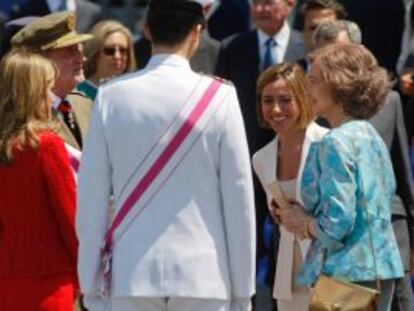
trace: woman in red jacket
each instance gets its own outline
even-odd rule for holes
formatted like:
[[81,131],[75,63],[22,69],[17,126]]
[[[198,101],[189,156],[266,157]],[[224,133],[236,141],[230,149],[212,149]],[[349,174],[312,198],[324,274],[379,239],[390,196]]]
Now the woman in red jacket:
[[76,276],[77,242],[74,227],[75,206],[76,202],[75,183],[63,141],[53,132],[51,119],[52,89],[56,73],[52,64],[42,56],[22,51],[16,51],[5,57],[0,64],[0,310],[5,311],[58,311],[73,310],[73,304],[77,286]]

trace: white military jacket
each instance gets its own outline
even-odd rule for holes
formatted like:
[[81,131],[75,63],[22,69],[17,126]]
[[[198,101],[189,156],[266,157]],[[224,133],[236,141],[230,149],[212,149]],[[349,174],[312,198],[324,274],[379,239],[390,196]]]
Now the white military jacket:
[[[113,297],[126,296],[168,297],[175,296],[221,299],[248,298],[254,293],[255,261],[255,222],[251,170],[243,122],[234,86],[223,84],[192,134],[196,138],[185,142],[127,217],[115,235],[111,293]],[[80,166],[78,204],[76,227],[79,240],[79,275],[81,290],[85,295],[93,295],[99,288],[102,276],[100,264],[100,254],[110,217],[107,202],[113,193],[115,214],[119,211],[120,206],[154,160],[153,154],[147,156],[150,149],[157,155],[167,142],[158,138],[190,96],[200,95],[212,79],[195,73],[190,69],[188,61],[177,55],[154,55],[145,69],[122,77],[101,87],[96,100]]]

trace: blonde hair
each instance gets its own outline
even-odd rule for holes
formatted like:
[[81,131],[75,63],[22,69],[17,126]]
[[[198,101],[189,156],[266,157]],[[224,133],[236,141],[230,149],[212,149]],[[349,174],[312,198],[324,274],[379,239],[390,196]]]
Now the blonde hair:
[[285,62],[268,68],[259,76],[256,89],[256,109],[259,125],[269,130],[268,124],[264,120],[261,109],[262,93],[264,88],[269,84],[281,79],[285,81],[288,86],[299,109],[300,114],[298,124],[301,129],[305,129],[312,120],[313,116],[306,92],[306,77],[301,67],[296,64]]
[[53,128],[52,124],[49,120],[50,116],[47,109],[48,91],[50,85],[54,80],[56,75],[56,71],[52,63],[41,55],[29,52],[26,50],[20,49],[12,51],[3,58],[0,65],[0,164],[10,164],[13,159],[13,149],[16,148],[21,151],[27,145],[34,149],[38,148],[39,142],[37,133],[44,130]]
[[128,58],[125,72],[130,72],[136,70],[136,64],[135,55],[133,47],[133,42],[132,35],[129,29],[119,22],[114,20],[104,20],[94,25],[90,32],[94,37],[90,40],[86,41],[84,47],[84,53],[86,57],[85,70],[85,75],[87,78],[91,76],[96,72],[97,68],[97,63],[99,55],[103,47],[108,36],[113,33],[117,32],[121,32],[126,36],[128,43]]

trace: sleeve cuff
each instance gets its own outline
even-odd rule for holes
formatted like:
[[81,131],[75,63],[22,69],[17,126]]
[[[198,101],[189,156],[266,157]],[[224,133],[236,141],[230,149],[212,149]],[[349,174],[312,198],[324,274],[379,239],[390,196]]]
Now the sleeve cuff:
[[84,306],[89,310],[87,311],[109,311],[111,310],[111,306],[110,301],[108,298],[100,296],[94,295],[87,295],[83,297],[83,302]]
[[324,248],[326,248],[331,251],[335,251],[339,249],[344,247],[344,244],[333,239],[322,230],[319,225],[318,222],[314,222],[316,237],[320,242]]
[[251,299],[249,298],[236,298],[231,301],[231,304],[230,311],[250,311],[252,310],[252,306]]

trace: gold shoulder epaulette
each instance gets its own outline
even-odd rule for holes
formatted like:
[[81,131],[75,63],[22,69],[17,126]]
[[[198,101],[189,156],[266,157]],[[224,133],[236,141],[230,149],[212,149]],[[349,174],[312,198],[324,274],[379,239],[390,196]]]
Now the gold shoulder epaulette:
[[231,81],[218,76],[212,76],[212,78],[225,84],[232,85],[234,84]]

